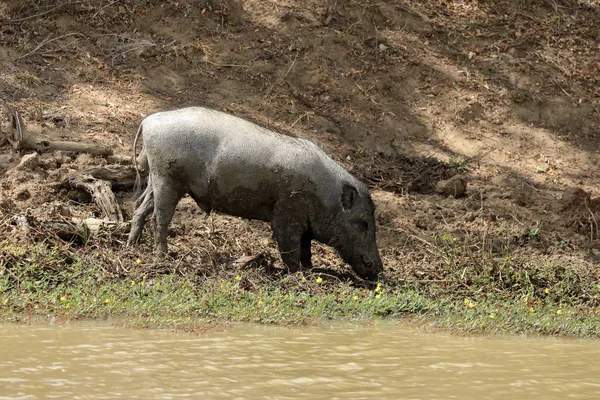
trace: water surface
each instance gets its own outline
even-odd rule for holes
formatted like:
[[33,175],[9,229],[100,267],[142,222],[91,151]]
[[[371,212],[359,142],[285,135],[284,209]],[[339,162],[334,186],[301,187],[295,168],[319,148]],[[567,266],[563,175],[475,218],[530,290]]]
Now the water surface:
[[418,332],[394,323],[379,323],[373,326],[343,324],[324,327],[285,328],[243,324],[224,329],[212,329],[199,335],[167,331],[122,329],[100,324],[85,323],[61,325],[0,325],[0,399],[70,398],[75,399],[153,398],[234,399],[524,399],[600,399],[600,342],[591,340],[570,340],[549,338],[499,337],[460,337],[447,334]]

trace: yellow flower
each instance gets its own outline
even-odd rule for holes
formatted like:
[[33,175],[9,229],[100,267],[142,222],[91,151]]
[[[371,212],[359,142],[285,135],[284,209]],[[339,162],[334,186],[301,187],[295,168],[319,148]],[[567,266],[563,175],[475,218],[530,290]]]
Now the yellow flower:
[[104,301],[104,303],[108,304],[109,303],[112,301],[108,298],[107,297]]
[[468,308],[471,309],[475,307],[474,303],[470,302],[469,301]]
[[135,281],[132,280],[130,283],[130,286],[135,286]]
[[142,260],[138,258],[135,262],[138,264],[141,264],[142,261],[140,261]]
[[467,305],[470,303],[470,300],[466,298],[465,297],[464,304]]
[[523,299],[524,304],[525,303],[527,303],[529,299],[527,296]]
[[544,291],[544,292],[547,296],[550,292],[550,289],[548,288],[547,287]]
[[535,311],[533,307],[530,307],[529,310],[529,312],[534,312]]
[[381,298],[381,294],[377,294],[375,297],[376,299],[380,299]]
[[383,288],[381,283],[379,281],[375,290],[375,292],[382,292]]
[[491,313],[489,316],[490,319],[494,319],[496,315],[494,314],[496,313]]
[[557,315],[561,315],[562,314],[562,310],[558,309],[556,312]]
[[241,279],[241,276],[237,275],[235,278],[236,281],[241,281],[242,277]]
[[8,303],[8,299],[6,299],[3,301],[3,305],[7,305]]
[[64,296],[62,296],[61,298],[60,296],[60,301],[63,302],[64,302],[68,299]]
[[65,309],[67,309],[71,307],[69,306],[71,305],[67,304],[65,305]]
[[323,282],[323,279],[320,277],[319,276],[316,280],[316,284],[317,283],[319,284]]
[[261,300],[259,300],[258,305],[263,305],[263,301]]
[[354,295],[353,298],[353,300],[358,300],[359,298],[359,296],[358,295]]

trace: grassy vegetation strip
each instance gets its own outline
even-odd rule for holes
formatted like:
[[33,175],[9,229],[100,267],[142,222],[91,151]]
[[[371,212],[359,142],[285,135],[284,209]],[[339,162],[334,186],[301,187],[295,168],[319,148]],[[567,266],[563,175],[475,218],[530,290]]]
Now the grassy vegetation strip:
[[196,329],[206,324],[241,321],[275,324],[313,324],[326,319],[366,320],[380,317],[413,319],[425,326],[447,330],[483,333],[518,333],[600,337],[600,318],[597,307],[555,293],[564,290],[561,282],[544,290],[487,290],[484,283],[450,290],[442,285],[411,282],[387,282],[370,289],[356,287],[324,275],[293,275],[257,280],[258,271],[254,269],[237,270],[231,269],[224,274],[210,277],[194,275],[116,276],[82,258],[68,250],[41,243],[27,247],[5,241],[0,244],[0,321],[22,321],[32,318],[47,317],[61,320],[118,317],[138,326]]

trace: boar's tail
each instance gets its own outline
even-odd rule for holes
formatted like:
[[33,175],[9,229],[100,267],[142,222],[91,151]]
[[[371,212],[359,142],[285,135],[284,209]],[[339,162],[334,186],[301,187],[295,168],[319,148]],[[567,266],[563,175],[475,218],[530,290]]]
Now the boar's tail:
[[140,170],[139,167],[136,156],[136,148],[139,137],[142,132],[142,124],[140,124],[135,137],[133,144],[133,158],[132,162],[136,172],[136,177],[133,190],[134,194],[134,198],[138,198],[140,190],[141,184]]

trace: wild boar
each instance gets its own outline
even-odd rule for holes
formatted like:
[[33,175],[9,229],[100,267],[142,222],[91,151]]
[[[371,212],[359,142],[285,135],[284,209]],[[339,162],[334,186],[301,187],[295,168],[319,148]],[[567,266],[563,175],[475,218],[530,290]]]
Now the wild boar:
[[136,163],[149,172],[147,188],[136,201],[137,208],[132,218],[128,245],[139,240],[147,216],[154,211],[155,224],[154,235],[156,253],[160,255],[167,252],[167,230],[177,204],[185,194],[189,194],[206,214],[213,210],[230,215],[269,222],[283,262],[291,273],[311,266],[311,243],[313,239],[333,247],[361,278],[376,280],[384,270],[376,242],[376,228],[373,202],[367,187],[344,169],[312,142],[275,132],[233,115],[201,107],[190,107],[151,114],[142,121],[134,141],[134,161],[137,141],[141,133],[144,144]]

